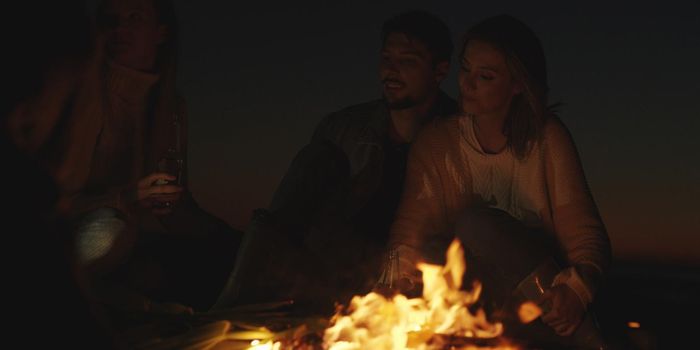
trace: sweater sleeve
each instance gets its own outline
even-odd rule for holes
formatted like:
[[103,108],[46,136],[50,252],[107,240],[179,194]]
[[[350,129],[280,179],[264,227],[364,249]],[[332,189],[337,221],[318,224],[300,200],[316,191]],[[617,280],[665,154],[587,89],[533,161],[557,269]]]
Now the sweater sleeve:
[[[70,203],[70,210],[69,215],[76,217],[90,211],[104,207],[116,209],[129,217],[133,217],[139,211],[136,195],[137,182],[157,170],[148,170],[148,172],[138,176],[128,183],[119,185],[111,185],[98,193],[86,192],[84,186],[66,192]],[[154,153],[154,150],[163,149],[177,145],[182,162],[181,177],[181,185],[187,190],[189,181],[188,170],[188,124],[186,102],[181,96],[176,96],[174,114],[167,114],[160,121],[159,127],[153,129],[164,132],[166,136],[155,134],[150,134],[151,142],[151,148],[146,153]],[[90,146],[91,154],[94,151],[97,135],[95,135]],[[191,200],[191,196],[183,194],[183,202]],[[72,152],[76,153],[78,149],[74,146]],[[99,125],[90,129],[99,130]],[[175,138],[175,127],[179,128]],[[89,174],[90,163],[88,162],[87,168]],[[174,122],[177,117],[177,127]],[[168,142],[165,146],[161,143]],[[195,204],[193,207],[199,208]]]
[[129,190],[130,186],[121,186],[111,188],[102,193],[88,193],[81,191],[68,196],[69,208],[68,216],[76,218],[86,213],[96,209],[106,207],[115,209],[126,215],[132,215],[132,203],[134,199]]
[[436,165],[435,156],[436,127],[429,126],[421,132],[412,146],[409,153],[404,191],[391,230],[390,246],[395,247],[402,246],[406,249],[412,250],[416,257],[420,256],[419,252],[428,238],[441,232],[446,226],[443,205],[446,198]]
[[610,263],[611,251],[609,239],[606,230],[587,184],[579,157],[570,133],[559,119],[552,117],[545,127],[544,154],[547,186],[552,214],[553,228],[567,257],[568,261],[582,278],[590,294],[593,295],[599,284],[603,273]]

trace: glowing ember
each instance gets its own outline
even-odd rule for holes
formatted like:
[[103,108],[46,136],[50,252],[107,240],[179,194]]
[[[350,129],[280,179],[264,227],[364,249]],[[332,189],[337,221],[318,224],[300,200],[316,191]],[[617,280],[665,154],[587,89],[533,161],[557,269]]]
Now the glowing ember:
[[520,306],[518,310],[518,315],[521,322],[525,324],[532,322],[542,314],[542,310],[532,301],[527,301]]
[[365,349],[388,350],[411,349],[427,350],[440,348],[458,338],[475,342],[465,342],[454,349],[486,349],[473,344],[480,344],[479,340],[492,340],[497,349],[514,349],[499,338],[503,331],[503,326],[499,323],[489,323],[483,310],[479,310],[473,315],[468,308],[478,300],[481,290],[480,283],[474,283],[472,291],[461,291],[462,277],[466,269],[463,250],[459,241],[454,240],[447,251],[447,262],[445,267],[421,263],[417,267],[423,272],[423,298],[409,299],[403,295],[397,295],[390,300],[377,293],[354,297],[348,309],[349,315],[336,314],[332,320],[332,326],[325,330],[324,345],[328,350],[356,350]]
[[253,340],[251,343],[251,348],[250,346],[249,350],[280,350],[281,348],[281,344],[280,342],[276,342],[268,341],[264,343],[263,343],[258,340]]

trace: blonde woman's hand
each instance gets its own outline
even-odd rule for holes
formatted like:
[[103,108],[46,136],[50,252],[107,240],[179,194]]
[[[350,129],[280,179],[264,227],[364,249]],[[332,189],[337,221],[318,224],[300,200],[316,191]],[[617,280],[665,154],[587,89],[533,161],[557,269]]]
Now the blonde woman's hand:
[[558,335],[563,336],[571,336],[583,320],[585,313],[585,308],[583,303],[577,294],[567,284],[559,284],[546,291],[542,296],[539,302],[545,310],[547,305],[551,307],[550,311],[541,316],[543,322],[553,328]]
[[419,254],[415,249],[404,245],[401,245],[396,248],[398,254],[399,276],[398,282],[397,282],[399,291],[409,296],[416,296],[420,291],[422,284],[422,275],[419,269],[417,268],[417,264],[420,259]]

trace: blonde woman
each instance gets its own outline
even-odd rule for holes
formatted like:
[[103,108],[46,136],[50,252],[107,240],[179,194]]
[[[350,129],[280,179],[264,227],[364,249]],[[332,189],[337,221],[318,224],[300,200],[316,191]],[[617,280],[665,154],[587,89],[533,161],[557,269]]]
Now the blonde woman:
[[415,280],[415,262],[443,250],[435,248],[457,236],[464,245],[469,269],[479,270],[487,296],[498,305],[504,305],[528,274],[555,258],[561,267],[551,287],[539,301],[548,306],[542,320],[562,336],[572,335],[583,319],[610,259],[609,239],[585,180],[583,170],[572,137],[562,122],[549,111],[547,97],[548,88],[545,57],[539,40],[527,26],[513,17],[502,15],[485,20],[467,32],[459,60],[461,65],[459,80],[461,113],[451,118],[434,122],[423,129],[410,152],[404,193],[391,232],[391,244],[399,253],[403,275]]

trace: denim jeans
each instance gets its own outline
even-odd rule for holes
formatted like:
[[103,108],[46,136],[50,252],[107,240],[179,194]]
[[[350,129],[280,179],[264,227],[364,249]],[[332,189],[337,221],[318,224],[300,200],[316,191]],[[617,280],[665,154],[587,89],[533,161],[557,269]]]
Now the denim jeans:
[[506,335],[539,348],[555,348],[598,349],[603,343],[592,312],[588,312],[582,324],[572,336],[566,337],[559,336],[539,318],[529,324],[523,325],[515,318],[517,306],[524,301],[518,290],[520,282],[541,271],[548,276],[538,276],[549,282],[563,265],[562,251],[554,237],[541,229],[527,227],[504,211],[492,208],[473,208],[462,213],[455,227],[455,235],[464,246],[467,269],[465,279],[469,280],[478,279],[482,284],[482,304],[489,314],[497,314],[505,325]]

